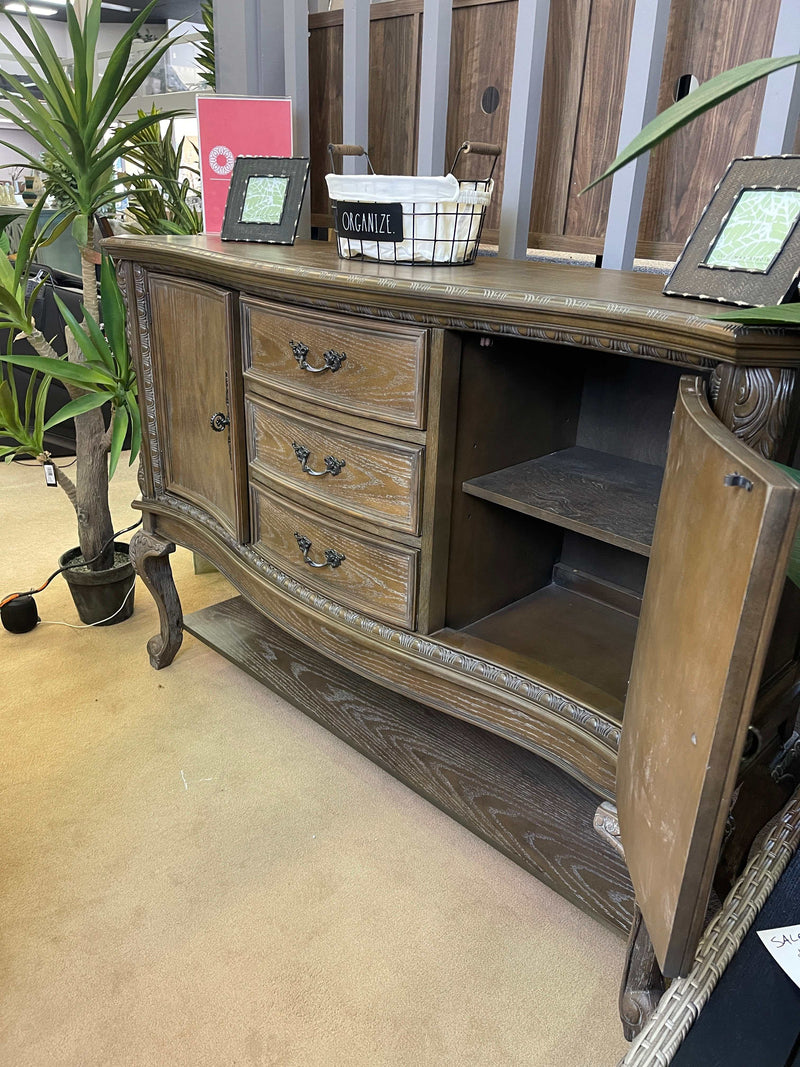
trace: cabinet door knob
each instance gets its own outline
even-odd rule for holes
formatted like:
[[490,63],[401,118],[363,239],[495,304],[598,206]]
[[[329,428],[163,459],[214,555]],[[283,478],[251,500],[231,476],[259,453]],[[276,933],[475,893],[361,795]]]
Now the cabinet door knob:
[[230,423],[230,419],[224,412],[217,412],[211,415],[210,422],[211,428],[216,432],[222,432]]
[[295,532],[294,536],[303,555],[304,561],[314,568],[323,568],[328,566],[335,570],[347,558],[342,554],[330,548],[324,550],[325,562],[316,562],[311,559],[309,555],[312,546],[312,542],[307,538]]
[[307,362],[309,347],[301,342],[289,341],[290,346],[300,368],[311,373],[337,372],[347,358],[346,353],[336,351],[332,349],[328,350],[323,353],[324,366],[314,367]]
[[302,471],[314,477],[322,477],[328,474],[334,477],[337,476],[346,465],[346,461],[338,459],[330,455],[324,457],[325,469],[317,472],[308,465],[308,461],[310,457],[310,451],[305,447],[296,442],[292,442],[292,448],[301,466]]

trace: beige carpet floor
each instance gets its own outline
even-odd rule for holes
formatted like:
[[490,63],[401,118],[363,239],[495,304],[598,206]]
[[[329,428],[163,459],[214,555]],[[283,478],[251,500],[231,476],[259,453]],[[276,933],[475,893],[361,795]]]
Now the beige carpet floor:
[[[134,618],[118,626],[89,630],[42,624],[26,636],[0,631],[0,1061],[6,1067],[229,1067],[389,1067],[612,1067],[624,1050],[615,1004],[624,943],[329,734],[189,636],[172,667],[156,673],[148,665],[144,642],[158,628],[155,606],[139,584]],[[39,468],[0,464],[0,595],[40,584],[75,540],[72,513],[59,490],[46,488]],[[178,550],[173,568],[187,612],[231,595],[220,574],[194,575],[190,553]],[[37,597],[42,620],[79,623],[62,578]],[[113,481],[114,513],[119,527],[136,518],[127,506],[137,487],[128,468]]]

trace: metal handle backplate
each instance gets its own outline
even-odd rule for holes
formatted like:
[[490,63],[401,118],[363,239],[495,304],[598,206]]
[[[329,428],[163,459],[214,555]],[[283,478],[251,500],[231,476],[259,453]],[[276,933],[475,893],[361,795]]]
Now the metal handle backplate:
[[303,555],[305,562],[314,568],[319,568],[330,567],[333,569],[339,567],[346,557],[342,554],[331,548],[324,550],[325,562],[316,562],[310,558],[309,554],[313,543],[307,538],[295,531],[294,536]]
[[230,419],[224,412],[216,412],[210,416],[210,424],[212,429],[216,432],[222,432],[230,423]]
[[328,350],[323,353],[324,366],[314,367],[308,363],[309,347],[302,342],[290,341],[290,346],[300,368],[311,373],[337,372],[347,358],[346,353],[336,351],[332,349]]
[[325,470],[318,471],[313,469],[308,465],[311,453],[305,446],[301,445],[296,442],[292,442],[292,448],[301,466],[302,471],[314,477],[322,477],[329,474],[335,478],[346,465],[345,460],[341,460],[329,455],[324,457]]

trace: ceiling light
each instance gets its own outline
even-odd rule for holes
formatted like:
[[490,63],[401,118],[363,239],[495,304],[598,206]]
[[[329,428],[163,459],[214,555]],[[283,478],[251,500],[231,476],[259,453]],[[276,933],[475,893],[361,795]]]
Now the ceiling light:
[[119,11],[129,12],[133,12],[135,9],[129,6],[122,5],[114,3],[101,2],[101,8]]
[[28,7],[21,3],[9,3],[4,5],[4,10],[8,12],[25,14],[29,12],[40,17],[47,17],[52,16],[58,13],[56,8],[39,6],[40,5],[31,5]]

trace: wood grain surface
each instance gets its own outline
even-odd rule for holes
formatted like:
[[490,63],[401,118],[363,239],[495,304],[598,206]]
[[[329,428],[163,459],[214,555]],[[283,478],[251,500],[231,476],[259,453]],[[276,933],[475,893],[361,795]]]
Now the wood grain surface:
[[[251,486],[254,545],[281,568],[300,577],[304,582],[339,602],[409,629],[415,628],[418,586],[418,551],[386,540],[369,537],[355,529],[327,520],[260,487]],[[339,566],[311,567],[304,559],[295,537],[296,532],[313,543],[308,556],[316,563],[325,563],[325,550],[331,549],[345,557]]]
[[431,710],[345,670],[342,666],[289,636],[240,597],[185,617],[185,628],[287,700],[595,918],[618,931],[627,932],[632,917],[632,893],[623,860],[591,830],[598,797],[548,762],[484,731]]
[[[515,0],[503,0],[503,2],[454,7],[451,34],[449,93],[445,155],[446,172],[451,166],[460,145],[466,140],[503,145],[506,141],[510,103],[517,7]],[[485,240],[499,228],[500,206],[502,201],[505,153],[501,153],[494,171],[494,191],[484,219]],[[491,161],[481,156],[467,157],[460,159],[457,174],[460,178],[481,180],[488,176]],[[488,114],[481,106],[483,94],[487,88],[495,88],[500,96],[496,111]]]
[[[800,490],[788,477],[746,447],[719,424],[708,407],[700,381],[682,380],[640,620],[618,765],[617,796],[622,840],[635,889],[662,971],[669,977],[687,973],[700,935],[748,727],[754,705],[800,509]],[[745,483],[729,482],[737,474]]]
[[598,350],[665,362],[677,366],[710,368],[721,362],[747,366],[790,367],[800,365],[797,331],[739,327],[712,319],[718,309],[696,300],[664,296],[662,276],[482,257],[473,266],[429,267],[339,260],[334,248],[323,242],[297,241],[293,247],[226,243],[212,235],[182,237],[117,237],[106,240],[103,246],[119,258],[148,263],[153,269],[167,269],[191,277],[307,308],[321,307],[364,314],[378,320],[450,327],[480,333],[520,336],[584,349],[590,362]]
[[[662,247],[664,254],[677,254],[689,236],[730,161],[737,156],[754,154],[765,84],[762,80],[706,113],[655,148],[651,158],[640,230],[641,242]],[[676,82],[684,74],[694,75],[701,84],[728,68],[771,54],[780,0],[760,0],[757,5],[748,0],[672,0],[657,111],[673,104]]]
[[658,467],[576,446],[465,482],[463,486],[465,492],[526,514],[545,519],[553,523],[644,555],[649,556],[663,471]]
[[516,654],[520,665],[522,659],[527,660],[524,671],[535,677],[546,677],[572,700],[582,701],[587,695],[586,688],[592,689],[595,702],[600,702],[605,712],[621,722],[637,626],[636,617],[594,598],[551,582],[527,597],[464,628],[464,633]]
[[[246,537],[246,496],[239,443],[244,432],[241,395],[241,364],[235,340],[235,298],[231,293],[218,288],[160,276],[150,276],[149,293],[152,321],[153,372],[157,380],[160,437],[164,453],[165,489],[205,508],[242,540]],[[221,412],[231,423],[219,433],[211,428],[211,416]],[[191,331],[184,328],[187,321],[193,325]],[[192,381],[192,389],[185,388],[187,380]]]
[[[252,374],[286,393],[322,403],[327,407],[414,427],[424,427],[426,367],[428,338],[426,331],[405,327],[397,327],[340,316],[325,315],[267,304],[259,301],[246,300],[242,302],[245,367]],[[292,348],[292,342],[305,344],[309,350],[307,358],[310,367],[325,367],[324,353],[330,349],[346,357],[338,370],[316,373],[299,367]]]
[[[353,432],[326,420],[307,418],[253,396],[246,401],[249,455],[253,468],[280,491],[290,490],[301,494],[309,504],[321,503],[341,513],[345,520],[354,523],[363,519],[414,535],[420,534],[421,512],[421,493],[424,447],[401,444],[389,438]],[[326,473],[316,476],[304,472],[293,447],[296,443],[312,453],[305,465],[318,472],[326,472],[325,458],[329,456],[344,464],[337,474]]]

